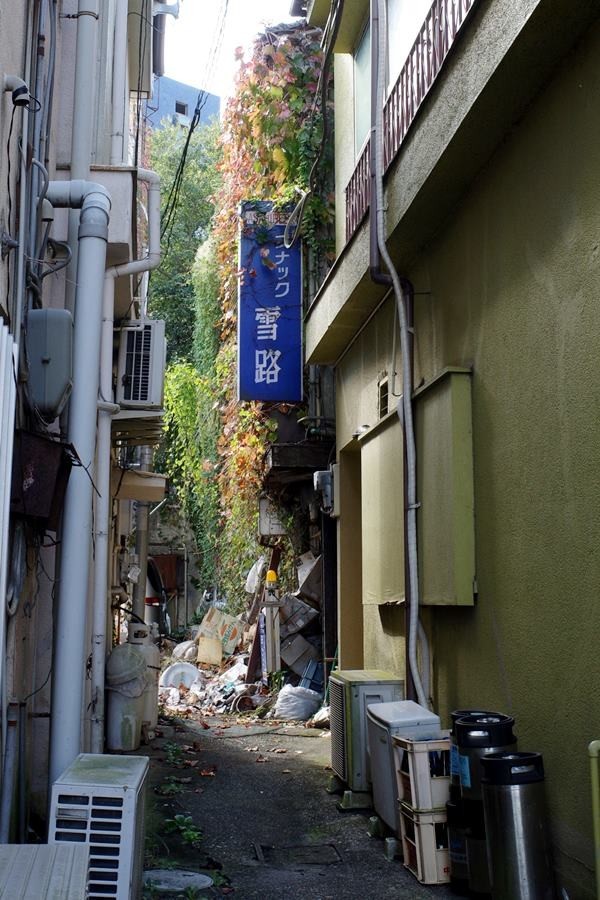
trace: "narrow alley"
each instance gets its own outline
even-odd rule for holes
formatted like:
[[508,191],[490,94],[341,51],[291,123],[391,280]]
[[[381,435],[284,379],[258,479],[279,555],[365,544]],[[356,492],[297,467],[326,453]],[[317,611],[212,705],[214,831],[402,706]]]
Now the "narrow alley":
[[[330,775],[330,731],[225,715],[218,718],[165,719],[157,728],[162,734],[147,751],[150,758],[149,812],[147,818],[147,845],[154,868],[187,862],[212,877],[215,885],[197,896],[213,897],[230,893],[240,900],[375,900],[380,898],[445,900],[452,895],[446,886],[427,887],[419,884],[398,859],[387,860],[384,840],[367,834],[371,811],[339,811],[340,796],[326,793]],[[163,824],[178,815],[189,816],[202,835],[196,849],[171,840]],[[153,875],[145,871],[146,898],[162,897],[148,889]]]

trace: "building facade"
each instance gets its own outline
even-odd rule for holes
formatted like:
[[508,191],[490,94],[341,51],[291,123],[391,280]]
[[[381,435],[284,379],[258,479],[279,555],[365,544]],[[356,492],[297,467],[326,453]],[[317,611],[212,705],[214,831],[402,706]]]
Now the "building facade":
[[407,668],[405,533],[406,468],[403,449],[403,365],[396,298],[385,278],[389,268],[371,255],[370,223],[378,205],[383,211],[385,242],[414,315],[412,411],[414,415],[420,619],[427,637],[430,664],[421,667],[430,698],[446,725],[453,708],[497,709],[515,716],[520,749],[543,752],[556,875],[572,899],[595,896],[588,743],[598,737],[598,593],[599,483],[598,354],[600,270],[596,93],[599,79],[600,20],[594,2],[440,0],[410,6],[389,0],[378,47],[384,54],[382,136],[383,204],[370,189],[372,163],[370,35],[373,25],[368,2],[308,4],[308,21],[337,26],[334,48],[337,260],[306,312],[307,362],[336,368],[339,667],[384,669],[401,675]]
[[145,316],[146,273],[160,260],[159,178],[138,165],[143,156],[142,102],[151,93],[153,72],[162,69],[152,37],[164,15],[154,16],[152,0],[66,0],[62,3],[32,0],[18,6],[0,3],[0,56],[5,77],[0,132],[5,151],[0,161],[2,236],[0,279],[2,294],[2,419],[0,553],[1,842],[44,838],[47,788],[81,750],[103,752],[105,719],[104,664],[112,643],[112,607],[132,598],[132,500],[149,501],[163,496],[165,479],[141,471],[140,447],[150,448],[160,435],[164,354],[157,345],[145,352],[149,378],[140,394],[127,358],[129,343],[159,344],[160,327]]

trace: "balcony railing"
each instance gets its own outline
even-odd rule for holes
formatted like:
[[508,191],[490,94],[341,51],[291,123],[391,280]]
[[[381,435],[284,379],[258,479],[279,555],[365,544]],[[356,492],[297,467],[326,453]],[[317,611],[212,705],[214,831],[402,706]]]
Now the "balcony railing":
[[[477,0],[434,0],[433,4],[384,107],[384,169],[387,169],[397,154],[423,100],[436,79],[460,29]],[[369,207],[370,191],[370,142],[367,142],[346,189],[346,241],[350,240],[362,221]]]

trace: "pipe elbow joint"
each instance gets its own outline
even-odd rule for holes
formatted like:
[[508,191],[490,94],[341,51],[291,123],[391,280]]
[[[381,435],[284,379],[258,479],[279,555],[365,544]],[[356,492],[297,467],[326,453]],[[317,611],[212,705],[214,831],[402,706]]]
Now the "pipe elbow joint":
[[11,92],[13,105],[17,107],[27,106],[29,99],[29,89],[27,83],[21,78],[15,75],[11,75],[5,74],[3,81],[3,92]]

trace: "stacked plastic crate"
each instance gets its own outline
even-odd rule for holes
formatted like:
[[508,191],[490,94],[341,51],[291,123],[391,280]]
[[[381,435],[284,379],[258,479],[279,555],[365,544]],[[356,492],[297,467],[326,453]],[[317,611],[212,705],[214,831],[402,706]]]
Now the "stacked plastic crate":
[[412,740],[405,737],[393,736],[393,743],[399,802],[400,829],[405,867],[411,871],[420,882],[426,884],[438,884],[450,881],[450,870],[446,805],[449,798],[450,776],[450,742],[448,733],[444,732],[439,738],[427,740]]

